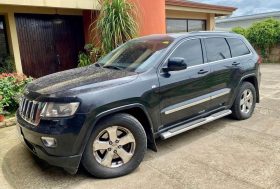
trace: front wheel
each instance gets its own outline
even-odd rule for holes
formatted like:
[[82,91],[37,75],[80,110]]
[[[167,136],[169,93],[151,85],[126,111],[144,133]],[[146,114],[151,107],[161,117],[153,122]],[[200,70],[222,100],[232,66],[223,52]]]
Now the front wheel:
[[129,173],[138,167],[144,157],[145,152],[147,148],[147,141],[145,131],[140,123],[137,119],[132,116],[128,114],[117,114],[103,120],[95,127],[84,152],[82,160],[82,163],[86,170],[94,176],[101,178],[111,178],[120,176],[125,175]]
[[232,107],[232,116],[237,119],[240,120],[242,120],[247,119],[251,117],[254,111],[256,103],[256,90],[253,84],[246,82],[242,83],[242,84]]

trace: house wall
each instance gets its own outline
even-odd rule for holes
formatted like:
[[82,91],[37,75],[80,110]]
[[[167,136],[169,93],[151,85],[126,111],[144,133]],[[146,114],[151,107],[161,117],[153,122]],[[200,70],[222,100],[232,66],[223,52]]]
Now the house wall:
[[[162,34],[166,33],[166,27],[165,22],[166,18],[165,13],[165,0],[149,1],[151,0],[130,0],[135,6],[137,14],[138,14],[136,19],[139,26],[139,36],[142,36],[154,34]],[[87,10],[83,11],[84,21],[85,40],[87,43],[91,40],[89,28],[91,23],[96,19],[98,15],[98,11],[94,11]]]
[[[280,43],[277,45],[276,45],[270,49],[267,59],[265,59],[263,58],[264,63],[265,62],[274,63],[280,63]],[[261,55],[261,51],[260,49],[255,47],[256,50],[259,55]]]
[[78,9],[94,10],[99,9],[99,5],[98,0],[0,0],[0,4],[3,5],[9,5],[24,6],[43,7],[61,8]]
[[[235,21],[221,22],[217,22],[216,24],[217,28],[222,29],[220,30],[230,31],[232,28],[237,27],[249,28],[253,23],[267,19],[272,18],[270,17],[265,17],[263,18],[253,19],[239,20]],[[273,18],[280,20],[280,15],[278,16],[274,16]]]
[[[83,15],[85,38],[85,42],[90,42],[90,37],[89,26],[97,17],[100,6],[97,0],[0,0],[0,14],[5,15],[7,28],[8,39],[10,52],[14,55],[15,62],[17,71],[21,73],[22,68],[17,33],[14,13],[50,14],[71,15]],[[166,18],[178,18],[199,19],[207,20],[207,30],[215,30],[215,24],[214,20],[216,14],[230,14],[230,12],[201,9],[184,7],[170,6],[165,4],[165,0],[129,0],[135,4],[138,17],[136,18],[139,25],[139,35],[141,36],[153,34],[161,34],[166,33]]]
[[[92,35],[96,35],[89,30],[95,26],[91,26],[96,20],[98,16],[98,11],[85,10],[84,12],[83,10],[83,14],[84,30],[85,42],[88,43],[93,42],[91,37],[89,36]],[[96,40],[97,42],[97,39]]]
[[139,35],[141,36],[155,34],[162,34],[166,33],[166,26],[165,19],[166,21],[165,8],[165,0],[131,0],[136,6],[136,10],[138,14],[138,18],[137,18],[139,26]]
[[269,60],[274,63],[280,63],[280,44],[277,45],[271,49],[269,56]]

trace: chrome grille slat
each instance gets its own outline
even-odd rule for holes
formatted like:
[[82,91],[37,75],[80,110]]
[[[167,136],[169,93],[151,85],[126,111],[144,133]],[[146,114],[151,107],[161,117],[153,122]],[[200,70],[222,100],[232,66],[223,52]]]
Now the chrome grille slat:
[[23,99],[21,97],[19,105],[19,112],[22,112],[22,107]]
[[26,110],[25,114],[25,118],[28,119],[29,119],[30,106],[32,102],[33,101],[28,101]]
[[19,112],[20,115],[24,120],[33,125],[38,125],[38,124],[40,120],[39,116],[40,112],[41,111],[40,106],[42,103],[30,100],[24,97],[22,97],[22,99],[20,103]]
[[26,99],[23,100],[22,111],[21,110],[22,114],[24,112],[27,101]]
[[32,104],[31,110],[29,116],[29,120],[35,119],[34,118],[34,111],[36,103],[34,101]]

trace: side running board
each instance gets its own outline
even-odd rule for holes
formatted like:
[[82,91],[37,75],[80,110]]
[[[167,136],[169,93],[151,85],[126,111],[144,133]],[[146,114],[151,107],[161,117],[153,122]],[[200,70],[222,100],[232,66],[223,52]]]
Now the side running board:
[[162,139],[166,139],[174,136],[192,129],[200,126],[218,119],[228,115],[232,113],[232,111],[230,110],[223,110],[223,111],[213,114],[205,118],[202,118],[191,122],[171,129],[160,134],[160,136]]

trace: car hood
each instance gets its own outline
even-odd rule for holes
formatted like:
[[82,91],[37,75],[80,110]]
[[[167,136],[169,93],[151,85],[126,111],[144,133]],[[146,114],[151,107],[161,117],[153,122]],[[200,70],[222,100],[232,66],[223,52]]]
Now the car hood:
[[26,92],[31,92],[39,94],[47,95],[69,91],[80,91],[84,89],[91,88],[89,89],[98,88],[102,88],[110,86],[118,85],[123,84],[129,82],[133,80],[137,77],[137,73],[125,71],[108,69],[95,66],[94,64],[90,66],[73,69],[45,76],[35,80],[27,85]]

